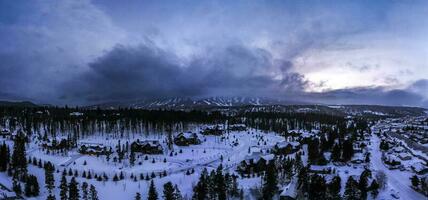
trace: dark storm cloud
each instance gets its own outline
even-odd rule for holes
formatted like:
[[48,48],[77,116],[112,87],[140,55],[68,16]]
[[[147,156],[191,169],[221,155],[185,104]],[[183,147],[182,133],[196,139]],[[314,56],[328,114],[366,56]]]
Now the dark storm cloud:
[[417,106],[428,107],[427,100],[421,95],[417,93],[412,92],[409,88],[405,89],[399,89],[389,90],[385,88],[381,87],[361,87],[359,88],[354,88],[334,90],[326,92],[320,93],[309,93],[304,95],[304,97],[311,99],[315,101],[333,104],[368,104],[404,106]]
[[[193,59],[184,65],[180,65],[180,59],[172,53],[166,51],[152,45],[143,45],[132,47],[119,45],[90,64],[88,70],[78,75],[64,85],[66,93],[62,95],[64,99],[83,102],[100,102],[114,100],[124,100],[144,98],[169,97],[183,96],[188,97],[193,97],[213,95],[249,95],[254,96],[285,92],[293,92],[300,91],[304,88],[306,83],[301,75],[290,72],[290,63],[286,61],[276,60],[266,51],[261,49],[252,49],[237,45],[208,51],[207,54]],[[269,69],[274,69],[278,64],[281,70],[279,79],[272,75]]]

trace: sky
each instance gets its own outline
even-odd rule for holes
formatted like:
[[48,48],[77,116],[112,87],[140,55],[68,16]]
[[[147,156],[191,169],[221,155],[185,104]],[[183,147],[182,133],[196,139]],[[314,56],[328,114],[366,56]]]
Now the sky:
[[38,103],[78,105],[85,105],[115,101],[124,101],[151,98],[184,97],[200,98],[214,96],[255,96],[288,99],[295,101],[331,104],[374,104],[428,107],[428,1],[419,0],[403,1],[366,1],[328,0],[324,1],[298,0],[197,1],[184,0],[174,1],[153,1],[133,0],[126,1],[104,0],[19,0],[15,1],[0,1],[0,100],[29,100]]

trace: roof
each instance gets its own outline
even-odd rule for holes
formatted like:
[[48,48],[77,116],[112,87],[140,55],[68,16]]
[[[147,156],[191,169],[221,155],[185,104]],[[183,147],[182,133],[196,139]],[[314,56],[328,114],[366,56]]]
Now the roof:
[[188,132],[180,133],[175,137],[178,137],[183,136],[184,138],[189,139],[197,138],[198,136],[197,134],[189,131]]
[[293,147],[297,147],[301,145],[300,144],[299,142],[293,142],[281,141],[283,142],[279,142],[276,144],[278,148],[284,148],[290,145]]
[[285,197],[286,196],[294,198],[296,198],[297,194],[297,179],[294,177],[290,183],[286,186],[283,189],[280,195],[281,196]]

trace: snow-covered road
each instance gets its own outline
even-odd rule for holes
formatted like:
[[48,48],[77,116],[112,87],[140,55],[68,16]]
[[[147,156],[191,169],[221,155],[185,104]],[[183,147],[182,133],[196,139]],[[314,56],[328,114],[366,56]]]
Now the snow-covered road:
[[398,192],[400,199],[409,200],[417,200],[428,199],[421,194],[413,190],[410,186],[410,179],[411,175],[408,171],[390,170],[383,164],[381,157],[382,157],[382,153],[379,148],[380,140],[377,136],[373,134],[370,147],[371,149],[371,163],[373,170],[379,171],[383,171],[387,175],[387,179],[388,187],[386,192],[389,192],[390,188]]

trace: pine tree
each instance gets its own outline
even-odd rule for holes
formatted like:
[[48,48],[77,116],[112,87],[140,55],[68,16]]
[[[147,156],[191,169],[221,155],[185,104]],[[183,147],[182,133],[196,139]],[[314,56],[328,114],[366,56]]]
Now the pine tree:
[[415,175],[411,177],[411,182],[413,187],[418,188],[420,180],[419,182],[419,180],[418,176]]
[[332,180],[328,185],[328,195],[329,199],[336,200],[337,200],[341,199],[340,194],[341,184],[341,180],[340,176],[334,176]]
[[69,184],[69,200],[79,200],[80,196],[79,191],[78,184],[75,179],[75,177],[72,177]]
[[68,198],[68,186],[66,177],[63,173],[61,180],[59,188],[60,188],[60,199],[63,200],[67,200]]
[[134,151],[131,149],[130,158],[130,164],[133,166],[135,164],[135,160],[136,160]]
[[377,195],[379,194],[379,190],[380,186],[377,182],[376,179],[374,179],[369,187],[370,192],[371,190],[371,194],[374,200],[375,198],[376,200]]
[[166,182],[168,183],[164,184],[163,189],[164,187],[163,192],[163,196],[165,200],[175,200],[175,198],[174,193],[175,193],[173,184],[170,182]]
[[151,180],[148,194],[148,200],[156,200],[158,199],[158,195],[154,184],[153,180]]
[[339,145],[337,144],[336,143],[333,147],[331,157],[332,161],[336,162],[340,161],[341,155],[341,149]]
[[39,185],[37,179],[37,177],[33,175],[28,175],[26,179],[25,186],[25,195],[29,197],[38,196],[39,194]]
[[215,189],[219,200],[226,200],[227,196],[227,194],[226,190],[227,190],[226,186],[225,179],[222,172],[223,170],[223,168],[221,164],[220,164],[218,168],[216,169],[215,182],[216,184]]
[[45,166],[45,186],[47,189],[49,194],[51,195],[52,193],[52,191],[55,187],[54,173],[54,169],[52,164],[49,161]]
[[174,194],[174,200],[183,200],[182,194],[181,193],[177,185],[175,185],[174,188],[175,193]]
[[91,184],[90,187],[90,200],[98,200],[98,194],[96,189],[94,185]]
[[360,188],[361,194],[361,199],[366,199],[367,197],[368,177],[372,176],[371,175],[371,171],[366,169],[361,173],[360,178],[358,185],[359,190]]
[[343,144],[343,150],[342,157],[344,161],[349,161],[352,157],[354,154],[353,144],[352,140],[348,139],[349,140],[345,140]]
[[275,161],[273,160],[271,160],[268,164],[266,168],[266,173],[264,178],[264,182],[262,192],[263,198],[264,200],[268,200],[272,199],[276,192],[277,192],[278,188],[277,184],[278,184],[276,167],[275,165]]
[[47,200],[55,200],[56,199],[54,194],[49,194],[46,199]]
[[141,200],[141,194],[138,192],[137,191],[135,198],[135,200]]
[[27,163],[25,145],[25,137],[23,133],[19,133],[15,139],[14,142],[13,154],[11,163],[13,171],[14,171],[13,176],[15,179],[22,180],[26,177],[27,173]]
[[7,146],[4,141],[0,148],[0,158],[3,158],[1,159],[0,160],[0,171],[2,172],[7,170],[8,164],[10,159],[9,150],[8,146]]
[[345,188],[344,197],[345,200],[360,200],[361,198],[361,193],[359,189],[358,188],[358,182],[355,181],[352,176],[350,176],[347,181]]
[[204,200],[207,198],[208,188],[207,181],[208,183],[208,174],[207,169],[204,169],[201,174],[201,175],[197,184],[193,189],[194,194],[193,195],[192,199],[195,200]]
[[315,174],[310,177],[309,190],[309,199],[312,200],[322,199],[326,199],[326,183],[325,178],[319,175]]
[[89,200],[88,184],[85,182],[83,182],[81,187],[82,191],[82,199],[85,200]]

